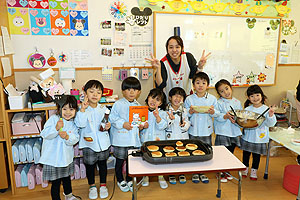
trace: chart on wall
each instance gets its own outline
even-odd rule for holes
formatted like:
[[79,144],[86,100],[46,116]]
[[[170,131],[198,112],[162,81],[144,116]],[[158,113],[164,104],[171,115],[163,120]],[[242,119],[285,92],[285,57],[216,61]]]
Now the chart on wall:
[[198,61],[204,49],[206,53],[212,52],[205,66],[204,70],[210,77],[212,87],[219,80],[224,78],[231,82],[234,86],[245,86],[250,84],[271,85],[275,84],[277,64],[279,35],[280,31],[280,22],[276,27],[270,26],[276,21],[281,19],[275,18],[269,18],[259,17],[255,18],[214,15],[188,14],[181,14],[158,12],[154,12],[154,49],[156,57],[160,60],[166,53],[164,46],[165,42],[170,36],[174,35],[174,28],[180,29],[180,35],[184,42],[184,48],[186,52],[191,52]]
[[18,35],[44,35],[77,36],[89,36],[88,21],[88,0],[30,0],[7,0],[7,9],[10,31],[11,34]]

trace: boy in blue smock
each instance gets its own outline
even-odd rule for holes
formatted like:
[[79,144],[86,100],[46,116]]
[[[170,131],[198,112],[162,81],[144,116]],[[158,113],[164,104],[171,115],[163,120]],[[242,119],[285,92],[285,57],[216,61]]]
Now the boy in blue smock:
[[133,187],[132,178],[128,176],[128,164],[126,166],[126,180],[124,180],[122,172],[122,167],[124,162],[128,163],[128,151],[129,149],[138,148],[141,146],[139,135],[139,127],[130,125],[132,124],[129,121],[129,106],[140,106],[136,99],[137,99],[141,92],[141,85],[138,79],[134,77],[129,77],[124,79],[121,86],[123,98],[115,102],[112,108],[111,112],[109,116],[109,120],[111,123],[111,129],[110,131],[112,139],[112,143],[114,150],[114,155],[116,159],[115,171],[117,179],[117,184],[121,191],[126,192],[130,190],[133,191]]
[[73,145],[77,143],[79,139],[78,130],[73,120],[75,116],[78,109],[76,97],[67,95],[63,99],[64,101],[61,107],[57,104],[57,114],[50,117],[45,124],[44,128],[40,134],[43,139],[42,150],[40,159],[39,163],[43,164],[43,180],[47,180],[52,182],[51,189],[51,194],[52,200],[60,200],[60,191],[61,183],[63,183],[64,195],[66,200],[78,200],[82,198],[72,195],[71,176],[74,172],[74,164],[73,160],[74,156],[74,150]]
[[[209,84],[209,78],[207,74],[203,72],[199,72],[193,76],[192,81],[195,93],[187,97],[185,101],[185,106],[188,111],[191,125],[189,129],[189,135],[190,139],[194,139],[199,140],[212,146],[211,136],[213,129],[213,124],[212,117],[218,117],[218,111],[215,110],[215,107],[217,107],[217,101],[216,97],[208,93],[207,91]],[[195,183],[199,183],[199,174],[194,174],[191,180]],[[200,174],[200,178],[203,183],[208,183],[209,180],[204,174]],[[197,107],[200,108],[204,108],[204,112],[199,112],[195,110],[193,106],[206,106],[204,107]]]
[[109,111],[107,107],[98,103],[100,100],[103,93],[103,87],[102,83],[97,80],[89,80],[85,85],[83,89],[85,94],[85,98],[81,106],[80,110],[77,114],[75,121],[76,125],[80,128],[80,133],[79,148],[83,150],[83,158],[86,168],[86,173],[88,181],[89,186],[89,199],[97,199],[98,195],[97,188],[95,184],[95,169],[97,164],[99,169],[100,183],[99,194],[100,198],[108,198],[108,190],[106,186],[107,168],[107,160],[109,156],[110,152],[110,147],[111,145],[108,130],[111,126],[109,122],[105,122],[106,118],[108,118]]

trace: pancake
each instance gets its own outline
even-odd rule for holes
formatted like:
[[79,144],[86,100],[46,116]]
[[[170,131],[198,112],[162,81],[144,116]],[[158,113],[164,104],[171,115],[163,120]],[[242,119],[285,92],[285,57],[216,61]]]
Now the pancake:
[[185,151],[186,149],[186,147],[182,146],[178,146],[175,148],[179,151]]
[[177,141],[176,144],[176,146],[183,146],[183,143],[181,141]]
[[166,146],[162,149],[166,152],[173,152],[175,149],[171,146]]
[[190,143],[186,145],[186,148],[189,150],[195,150],[199,147],[195,144],[192,144]]
[[162,157],[162,153],[159,151],[153,151],[155,152],[151,152],[152,157]]
[[196,150],[191,153],[194,155],[206,155],[204,154],[206,153],[201,150]]
[[170,153],[165,153],[165,156],[168,157],[174,157],[178,155],[174,152],[168,152]]
[[190,153],[186,151],[181,151],[183,152],[178,152],[178,155],[181,156],[190,156]]
[[158,151],[159,149],[159,147],[155,145],[151,145],[147,146],[147,149],[150,151]]

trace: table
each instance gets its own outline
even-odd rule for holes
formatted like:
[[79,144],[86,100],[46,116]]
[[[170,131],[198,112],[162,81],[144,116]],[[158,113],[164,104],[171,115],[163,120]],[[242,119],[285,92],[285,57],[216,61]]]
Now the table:
[[[128,164],[129,176],[133,177],[133,199],[137,200],[137,177],[150,176],[167,175],[188,174],[204,172],[211,172],[234,171],[238,171],[239,176],[238,181],[238,200],[242,199],[241,198],[241,184],[242,176],[241,171],[246,169],[246,166],[237,158],[224,146],[213,146],[213,157],[211,160],[202,162],[197,162],[174,164],[163,164],[157,165],[151,164],[147,162],[140,157],[134,157],[130,155],[128,158]],[[221,190],[220,173],[218,173],[218,182],[217,197],[220,198],[221,196]]]
[[[278,143],[290,150],[298,154],[300,154],[300,146],[295,145],[291,143],[291,139],[296,138],[300,138],[300,131],[296,131],[294,132],[290,131],[287,129],[279,127],[275,127],[277,128],[275,132],[270,131],[269,136],[270,140],[268,144],[268,149],[266,163],[264,177],[264,179],[268,179],[268,171],[270,152],[271,145],[271,140],[273,140]],[[297,198],[297,200],[300,200],[300,181],[299,183],[299,188]]]

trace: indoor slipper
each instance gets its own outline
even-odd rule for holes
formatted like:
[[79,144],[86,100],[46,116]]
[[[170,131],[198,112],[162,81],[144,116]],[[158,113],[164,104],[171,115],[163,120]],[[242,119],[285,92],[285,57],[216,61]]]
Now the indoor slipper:
[[209,180],[207,176],[203,174],[202,174],[199,176],[202,183],[209,183]]
[[192,178],[192,182],[195,183],[199,183],[200,182],[199,175],[197,174],[193,174]]
[[185,184],[186,182],[186,177],[184,175],[180,175],[179,178],[180,185],[181,184]]
[[176,177],[174,176],[169,176],[169,180],[170,184],[176,184]]

